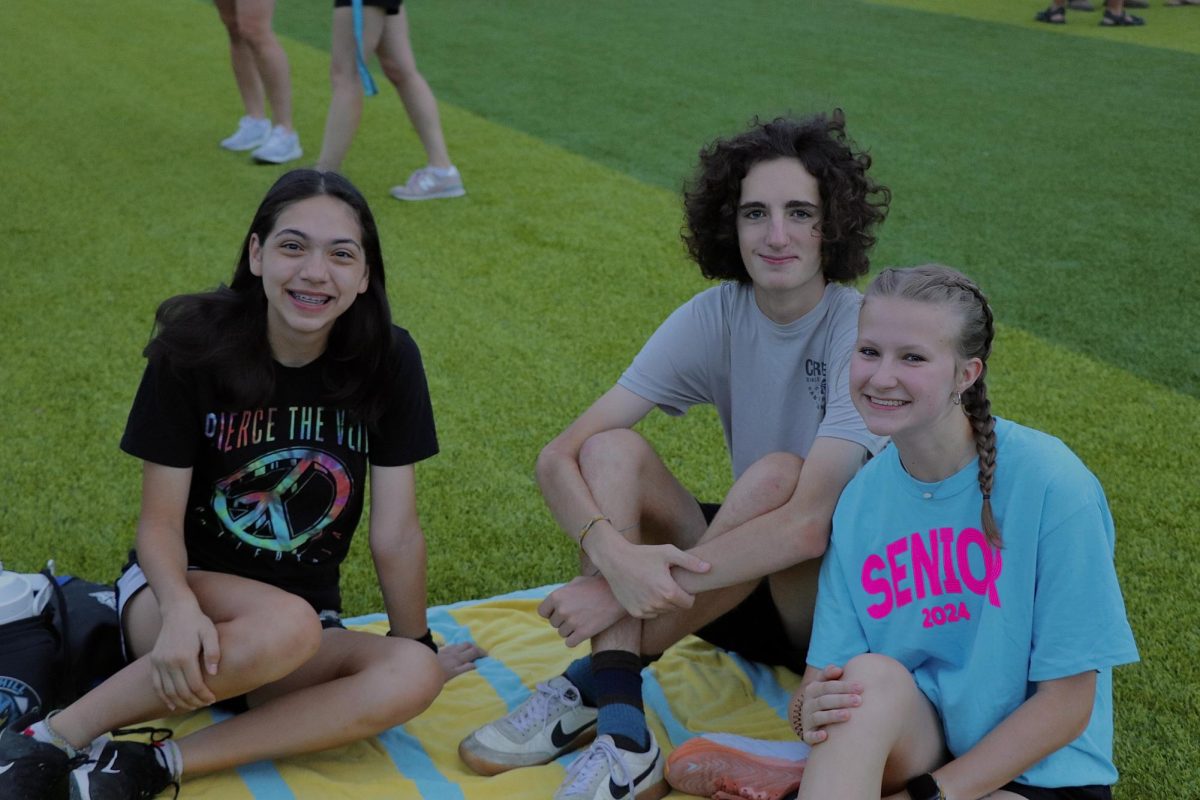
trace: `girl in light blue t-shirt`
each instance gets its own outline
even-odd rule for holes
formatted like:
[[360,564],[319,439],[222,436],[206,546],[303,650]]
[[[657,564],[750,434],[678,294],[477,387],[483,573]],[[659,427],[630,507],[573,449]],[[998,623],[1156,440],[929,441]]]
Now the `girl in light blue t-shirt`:
[[682,746],[668,762],[668,776],[680,787],[687,775],[712,775],[721,791],[773,791],[799,785],[799,800],[816,798],[908,800],[1108,800],[1117,775],[1112,759],[1112,667],[1139,659],[1113,565],[1114,529],[1103,490],[1081,461],[1059,439],[993,416],[984,379],[994,333],[993,315],[981,290],[962,274],[943,266],[884,270],[866,291],[849,378],[851,398],[872,434],[891,437],[892,444],[864,467],[842,492],[833,520],[832,537],[822,565],[807,671],[792,704],[792,723],[809,749],[806,764],[767,757],[776,750],[753,742]]
[[1046,800],[1108,798],[1117,774],[1112,762],[1111,667],[1138,659],[1113,565],[1114,527],[1103,491],[1095,478],[1061,440],[992,416],[984,380],[994,332],[992,313],[979,287],[955,270],[932,266],[882,272],[867,290],[850,370],[850,395],[872,433],[891,436],[893,445],[863,469],[840,498],[822,571],[804,690],[797,697],[793,715],[811,751],[799,798],[911,797],[915,800],[975,798]]

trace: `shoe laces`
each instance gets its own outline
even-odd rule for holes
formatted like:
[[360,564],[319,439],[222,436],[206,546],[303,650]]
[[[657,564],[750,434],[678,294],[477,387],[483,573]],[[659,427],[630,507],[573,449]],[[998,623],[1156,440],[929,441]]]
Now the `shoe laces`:
[[148,735],[151,744],[157,744],[172,738],[174,730],[160,727],[146,726],[145,727],[125,728],[117,728],[110,733],[114,736],[141,735],[143,734]]
[[432,188],[436,184],[437,178],[428,167],[416,170],[411,176],[406,186],[412,190],[425,192]]
[[578,691],[571,687],[563,689],[544,683],[537,683],[535,694],[518,709],[511,720],[512,724],[523,735],[532,729],[544,726],[550,718],[551,714],[558,710],[555,704],[569,708],[577,707],[581,702]]
[[628,789],[630,800],[635,797],[633,779],[618,749],[609,737],[602,737],[595,740],[590,747],[579,756],[568,770],[566,777],[566,789],[564,794],[583,793],[594,783],[598,775],[603,775],[605,771],[609,773],[613,782],[624,786]]
[[[156,797],[168,786],[174,787],[174,797],[178,798],[181,788],[180,783],[161,744],[174,736],[171,729],[149,726],[144,727],[120,728],[112,731],[112,736],[137,735],[147,735],[150,741],[147,746],[151,748],[156,764],[161,773],[157,773],[145,762],[138,760],[128,762],[124,769],[135,775],[137,800],[149,800]],[[155,788],[161,777],[162,772],[168,776],[168,781]],[[98,762],[98,758],[87,758],[88,762]],[[100,748],[99,754],[102,754],[105,748]]]

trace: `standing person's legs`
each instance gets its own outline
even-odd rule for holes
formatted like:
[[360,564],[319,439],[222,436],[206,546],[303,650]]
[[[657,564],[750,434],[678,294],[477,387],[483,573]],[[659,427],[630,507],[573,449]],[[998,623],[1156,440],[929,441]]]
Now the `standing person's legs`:
[[287,55],[272,30],[271,24],[276,0],[235,0],[236,8],[237,28],[243,40],[248,43],[268,100],[274,125],[291,132],[293,128],[291,88]]
[[395,87],[401,99],[407,114],[426,152],[429,166],[445,169],[452,167],[445,142],[436,100],[429,85],[417,68],[411,46],[406,9],[402,4],[398,14],[387,17],[378,50],[380,64],[387,78]]
[[220,147],[233,151],[248,151],[259,147],[265,143],[271,132],[271,123],[266,114],[264,89],[250,43],[246,40],[238,26],[236,0],[215,0],[216,8],[228,34],[232,67],[244,111],[235,132],[221,140]]
[[214,0],[222,23],[226,26],[230,44],[230,52],[232,67],[238,89],[244,108],[245,115],[254,119],[266,119],[266,114],[264,89],[250,44],[242,34],[238,26],[237,0]]
[[[357,69],[357,45],[354,34],[353,11],[351,7],[337,7],[333,13],[330,74],[332,93],[326,121],[321,151],[317,164],[319,170],[339,171],[351,144],[361,118],[363,102],[363,89]],[[384,11],[376,7],[364,6],[362,10],[364,57],[368,57],[378,48],[384,28]]]

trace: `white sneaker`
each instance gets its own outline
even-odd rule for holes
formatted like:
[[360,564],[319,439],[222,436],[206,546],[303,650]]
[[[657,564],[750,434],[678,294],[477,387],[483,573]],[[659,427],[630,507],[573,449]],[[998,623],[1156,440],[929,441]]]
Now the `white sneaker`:
[[269,137],[272,129],[270,119],[258,119],[248,116],[243,116],[239,121],[237,131],[219,143],[222,148],[233,151],[245,151],[254,149],[264,144]]
[[654,737],[650,732],[649,750],[644,753],[635,753],[618,748],[610,735],[600,735],[587,750],[578,756],[568,770],[564,782],[554,796],[554,800],[659,800],[671,790],[664,777],[663,757]]
[[673,751],[667,761],[666,776],[671,787],[687,794],[711,798],[721,791],[722,796],[753,797],[762,800],[778,800],[793,795],[800,783],[810,747],[799,740],[785,741],[758,740],[736,735],[715,733],[701,735],[688,740]]
[[534,694],[507,716],[483,726],[462,740],[458,749],[461,760],[481,775],[494,775],[514,768],[545,764],[591,740],[595,734],[597,710],[583,704],[579,691],[565,676],[559,676],[546,683],[538,683]]
[[260,162],[280,164],[300,158],[303,153],[299,141],[298,133],[294,131],[289,132],[279,125],[273,127],[268,138],[264,144],[250,154],[253,159]]
[[393,187],[389,193],[396,199],[411,201],[459,197],[466,194],[459,171],[452,166],[444,170],[428,166],[414,171],[404,185]]

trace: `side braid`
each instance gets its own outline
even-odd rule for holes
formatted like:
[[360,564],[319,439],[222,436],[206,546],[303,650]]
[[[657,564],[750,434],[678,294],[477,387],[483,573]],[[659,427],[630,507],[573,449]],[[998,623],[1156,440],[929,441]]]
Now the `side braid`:
[[991,500],[997,459],[995,424],[986,387],[987,363],[994,337],[994,318],[986,297],[975,283],[958,271],[941,265],[931,264],[905,269],[889,268],[882,271],[867,289],[867,296],[899,297],[919,301],[953,306],[962,316],[963,322],[956,347],[961,358],[980,358],[982,367],[979,377],[961,396],[962,408],[969,421],[979,460],[978,481],[982,495],[981,524],[988,541],[995,547],[1002,546],[1001,532],[995,519]]
[[970,422],[979,459],[978,481],[982,495],[981,524],[989,542],[996,547],[1002,546],[1001,532],[994,518],[991,499],[996,463],[995,419],[992,414],[986,386],[987,364],[994,337],[994,318],[986,298],[978,287],[968,279],[952,281],[951,285],[973,296],[983,316],[983,340],[978,351],[969,354],[981,358],[982,367],[979,377],[962,395],[962,407]]

